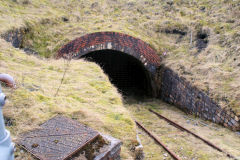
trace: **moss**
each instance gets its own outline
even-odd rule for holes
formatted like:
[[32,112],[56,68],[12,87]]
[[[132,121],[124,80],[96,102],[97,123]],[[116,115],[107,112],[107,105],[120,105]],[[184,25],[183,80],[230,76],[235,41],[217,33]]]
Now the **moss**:
[[89,83],[92,87],[93,87],[98,91],[102,93],[106,93],[108,90],[110,86],[109,87],[109,83],[107,83],[104,81],[93,81]]
[[54,70],[54,67],[53,66],[49,66],[48,70],[49,69],[50,70]]
[[215,28],[214,27],[214,32],[217,34],[224,34],[222,33],[233,31],[230,24],[225,24],[227,23],[223,24],[224,23],[220,24],[217,24]]
[[186,13],[184,11],[180,11],[180,15],[182,16],[186,16]]
[[41,94],[39,94],[37,95],[38,101],[43,102],[47,102],[51,99],[50,98],[45,96]]
[[82,103],[86,103],[88,102],[79,96],[73,95],[71,97],[76,100]]

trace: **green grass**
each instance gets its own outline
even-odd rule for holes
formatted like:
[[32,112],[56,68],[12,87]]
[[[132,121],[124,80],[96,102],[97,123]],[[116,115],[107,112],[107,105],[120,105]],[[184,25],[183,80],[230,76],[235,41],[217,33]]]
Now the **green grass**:
[[[16,0],[0,0],[0,35],[10,30],[21,29],[29,29],[24,34],[23,47],[28,47],[37,51],[43,58],[39,59],[35,57],[26,55],[21,51],[14,48],[0,39],[0,71],[8,73],[16,77],[18,84],[18,89],[14,91],[4,89],[10,98],[4,114],[10,117],[15,117],[17,124],[10,129],[13,134],[14,140],[22,132],[33,128],[57,114],[62,114],[76,119],[100,131],[116,136],[124,141],[123,154],[123,159],[129,159],[131,142],[135,140],[135,125],[127,110],[123,106],[121,96],[114,87],[110,84],[108,79],[97,65],[80,60],[71,62],[70,67],[57,96],[54,96],[59,85],[66,64],[63,60],[57,61],[51,59],[61,46],[76,38],[92,32],[109,31],[121,32],[139,38],[148,43],[155,49],[160,56],[166,51],[167,55],[162,62],[184,77],[194,85],[205,91],[223,107],[231,108],[240,115],[240,86],[239,49],[239,10],[238,1],[229,1],[221,0],[217,1],[207,0],[188,1],[180,0],[174,0],[171,6],[166,1],[124,0],[119,1],[111,0],[90,0],[86,1],[80,0]],[[201,31],[209,32],[209,43],[206,49],[197,54],[196,43],[196,34]],[[177,34],[170,34],[163,32],[167,29],[185,31],[185,36],[181,37]],[[190,36],[191,30],[193,35],[193,43],[190,47]],[[67,17],[68,21],[64,22],[62,17]],[[206,10],[201,10],[204,6]]]
[[[4,115],[15,121],[15,125],[8,128],[11,132],[13,140],[16,141],[19,134],[37,127],[45,121],[59,114],[75,119],[103,133],[111,135],[122,140],[124,142],[122,156],[125,157],[131,157],[131,152],[128,147],[135,139],[135,125],[127,110],[123,105],[121,96],[111,84],[100,68],[100,67],[93,63],[89,63],[81,60],[71,62],[64,81],[56,97],[54,96],[60,83],[65,65],[64,60],[46,60],[48,61],[39,59],[33,56],[29,56],[1,40],[0,52],[4,60],[0,61],[0,65],[3,66],[7,65],[7,67],[0,67],[0,73],[9,73],[14,77],[17,83],[17,89],[13,90],[6,88],[2,88],[8,97],[8,101],[4,109]],[[26,154],[16,153],[22,155],[17,159],[27,159]],[[29,61],[34,62],[35,63],[25,63]]]

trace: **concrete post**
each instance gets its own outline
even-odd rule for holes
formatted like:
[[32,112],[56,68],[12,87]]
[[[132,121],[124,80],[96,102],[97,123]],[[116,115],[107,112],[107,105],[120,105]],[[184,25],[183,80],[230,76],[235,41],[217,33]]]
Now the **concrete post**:
[[1,88],[1,84],[0,87],[0,156],[1,160],[14,160],[14,156],[13,151],[14,153],[14,143],[11,142],[10,133],[5,129],[5,125],[3,117],[2,109],[5,103],[6,97],[2,92]]

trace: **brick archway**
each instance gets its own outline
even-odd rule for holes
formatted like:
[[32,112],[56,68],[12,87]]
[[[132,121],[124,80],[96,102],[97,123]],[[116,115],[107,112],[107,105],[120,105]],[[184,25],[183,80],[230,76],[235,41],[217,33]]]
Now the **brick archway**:
[[157,92],[157,87],[155,82],[157,69],[160,65],[161,60],[154,49],[150,47],[150,45],[139,39],[133,37],[126,34],[114,32],[96,32],[98,33],[93,33],[85,35],[72,41],[65,45],[59,50],[57,54],[57,58],[66,58],[70,57],[74,59],[84,58],[87,54],[92,52],[108,50],[117,51],[132,57],[140,62],[147,72],[147,76],[149,77],[150,81],[149,80],[151,91],[151,95],[156,96]]
[[96,32],[98,33],[93,33],[85,35],[72,41],[65,45],[59,50],[57,54],[57,58],[62,58],[60,57],[66,58],[70,53],[74,59],[78,59],[82,57],[84,55],[90,52],[101,50],[105,50],[107,49],[119,51],[130,55],[133,56],[144,64],[145,68],[152,73],[155,74],[157,68],[160,64],[160,58],[157,54],[156,51],[143,41],[137,38],[135,38],[126,34],[114,32]]

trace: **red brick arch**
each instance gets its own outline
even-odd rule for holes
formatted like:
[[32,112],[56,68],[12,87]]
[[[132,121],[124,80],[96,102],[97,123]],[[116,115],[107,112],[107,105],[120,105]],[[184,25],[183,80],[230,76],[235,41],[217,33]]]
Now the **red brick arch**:
[[96,32],[98,33],[93,33],[85,35],[72,41],[65,45],[59,50],[57,54],[57,58],[62,58],[60,57],[66,58],[70,56],[75,59],[81,58],[82,56],[94,51],[102,50],[106,50],[106,49],[119,51],[121,52],[132,56],[139,60],[145,67],[145,68],[153,74],[155,74],[157,68],[160,64],[160,58],[157,54],[156,51],[143,41],[137,38],[135,38],[126,34],[114,32]]

